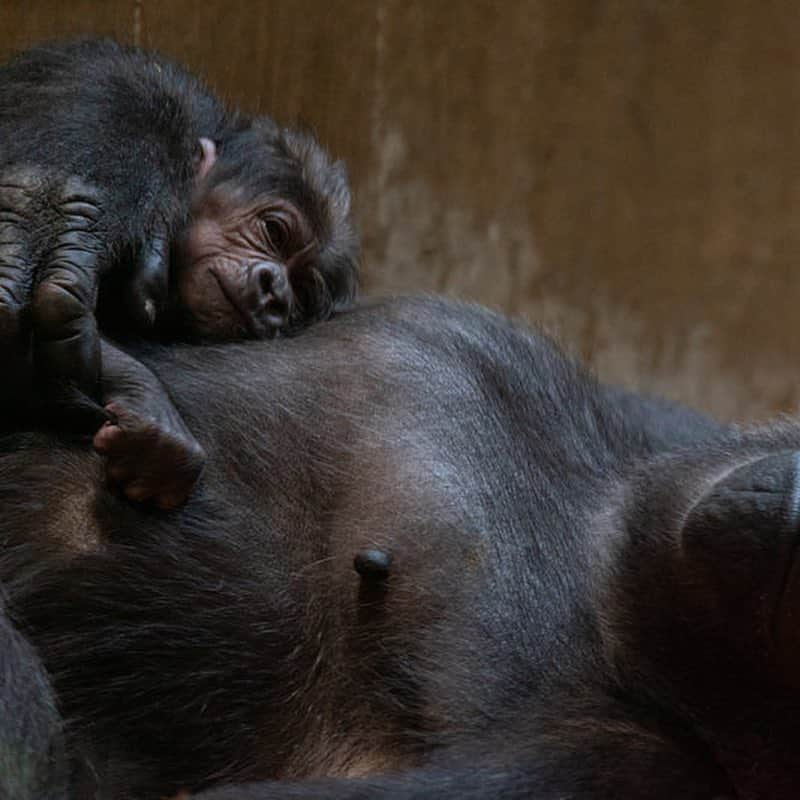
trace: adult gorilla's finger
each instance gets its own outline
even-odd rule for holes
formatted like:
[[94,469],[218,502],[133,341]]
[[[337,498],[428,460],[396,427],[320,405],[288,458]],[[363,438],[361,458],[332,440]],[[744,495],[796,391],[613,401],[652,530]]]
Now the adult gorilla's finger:
[[168,293],[169,269],[169,236],[165,225],[163,230],[153,232],[150,239],[142,248],[135,261],[133,273],[125,292],[125,301],[127,309],[142,331],[150,329],[157,323],[166,309]]
[[67,181],[59,207],[59,229],[41,263],[41,275],[34,289],[31,307],[31,319],[34,336],[34,360],[37,380],[54,404],[67,406],[74,403],[78,409],[89,399],[99,397],[99,378],[101,366],[100,343],[94,314],[100,272],[105,256],[102,237],[96,227],[100,211],[92,193],[76,181]]

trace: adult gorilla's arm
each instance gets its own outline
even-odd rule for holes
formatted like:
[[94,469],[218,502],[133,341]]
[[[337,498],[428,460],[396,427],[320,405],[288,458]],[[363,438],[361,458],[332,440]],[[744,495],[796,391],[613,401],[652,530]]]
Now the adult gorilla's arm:
[[717,792],[725,780],[720,773],[665,742],[655,744],[644,730],[638,739],[633,729],[617,737],[598,737],[587,720],[581,720],[587,732],[583,742],[564,740],[562,747],[532,737],[525,742],[528,753],[517,764],[509,753],[495,753],[493,761],[480,756],[470,765],[451,768],[418,768],[404,773],[366,778],[268,782],[223,787],[198,794],[195,800],[564,800],[596,800],[600,798],[622,798],[632,800],[732,800]]
[[62,732],[62,723],[57,710],[55,697],[48,678],[32,646],[15,627],[7,615],[0,592],[0,797],[16,800],[67,800],[67,763]]
[[450,771],[426,769],[414,770],[402,775],[346,780],[314,780],[295,782],[273,782],[226,787],[194,795],[197,800],[495,800],[500,797],[504,800],[560,800],[566,796],[573,800],[595,800],[597,794],[591,790],[571,789],[567,796],[563,789],[549,790],[533,774],[507,767],[498,766]]

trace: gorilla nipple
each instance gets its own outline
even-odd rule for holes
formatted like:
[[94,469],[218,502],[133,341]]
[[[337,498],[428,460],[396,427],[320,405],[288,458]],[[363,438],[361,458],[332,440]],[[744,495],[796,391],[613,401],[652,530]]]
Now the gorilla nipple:
[[392,557],[390,553],[379,549],[366,549],[356,554],[353,563],[355,571],[360,575],[363,580],[372,582],[383,581],[389,577],[392,561]]

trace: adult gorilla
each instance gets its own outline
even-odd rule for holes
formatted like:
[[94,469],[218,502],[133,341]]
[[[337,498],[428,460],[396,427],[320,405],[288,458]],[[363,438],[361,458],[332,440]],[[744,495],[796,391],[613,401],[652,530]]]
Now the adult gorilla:
[[[184,510],[160,514],[131,506],[104,488],[100,461],[85,444],[38,432],[11,432],[0,441],[0,527],[6,538],[1,570],[12,614],[42,657],[59,698],[76,769],[67,797],[156,798],[187,788],[213,800],[291,798],[627,798],[707,800],[719,795],[787,800],[800,791],[800,628],[800,569],[796,563],[800,429],[791,424],[745,432],[715,424],[683,410],[600,386],[545,339],[480,309],[434,300],[409,300],[361,309],[289,341],[139,353],[171,389],[176,405],[210,457],[202,486]],[[53,747],[49,737],[27,734],[26,748]]]

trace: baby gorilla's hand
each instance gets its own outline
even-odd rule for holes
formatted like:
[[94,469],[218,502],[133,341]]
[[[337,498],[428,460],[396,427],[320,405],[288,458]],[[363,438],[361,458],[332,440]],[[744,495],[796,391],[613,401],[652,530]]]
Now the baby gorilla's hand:
[[205,453],[186,426],[159,379],[143,364],[103,339],[102,344],[102,395],[105,409],[112,419],[101,426],[94,438],[95,451],[107,458],[107,472],[110,483],[119,485],[129,499],[135,502],[153,501],[158,507],[166,510],[178,507],[187,500],[199,477],[205,461]]
[[107,458],[107,474],[110,482],[119,485],[130,500],[136,502],[153,501],[160,509],[169,510],[178,507],[186,501],[195,485],[204,466],[205,456],[203,450],[176,415],[170,415],[165,419],[142,416],[136,411],[117,403],[110,403],[105,408],[114,418],[99,429],[93,440],[95,450]]

